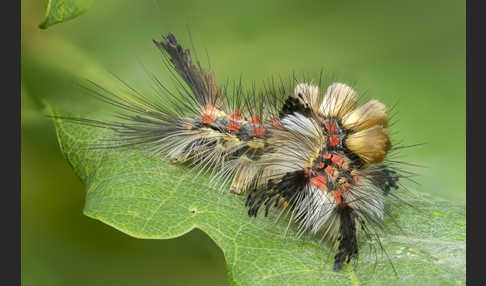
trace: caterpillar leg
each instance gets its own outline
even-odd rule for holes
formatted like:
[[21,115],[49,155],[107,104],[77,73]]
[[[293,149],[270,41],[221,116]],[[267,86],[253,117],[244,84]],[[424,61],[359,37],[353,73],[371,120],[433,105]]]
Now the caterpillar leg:
[[375,177],[374,180],[377,185],[382,189],[384,196],[388,195],[392,188],[393,189],[399,189],[398,182],[401,176],[395,171],[390,169],[385,166]]

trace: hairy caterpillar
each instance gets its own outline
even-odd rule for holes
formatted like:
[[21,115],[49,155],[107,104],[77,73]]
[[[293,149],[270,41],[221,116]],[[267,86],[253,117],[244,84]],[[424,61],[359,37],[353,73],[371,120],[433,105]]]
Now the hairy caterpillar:
[[164,54],[167,66],[174,76],[179,88],[174,92],[157,80],[164,98],[158,100],[134,91],[130,98],[107,93],[102,87],[98,97],[122,110],[118,121],[104,121],[82,118],[66,118],[80,123],[114,130],[117,137],[112,139],[109,147],[144,146],[155,156],[164,156],[173,163],[185,163],[197,172],[210,171],[212,180],[223,186],[229,183],[231,193],[246,194],[249,217],[256,216],[260,208],[264,207],[265,215],[274,207],[287,212],[302,232],[307,231],[319,236],[337,250],[334,260],[334,271],[358,256],[358,233],[370,235],[384,227],[384,199],[391,189],[397,189],[400,173],[383,162],[391,147],[387,129],[388,119],[385,105],[375,99],[357,107],[358,95],[351,87],[342,83],[332,83],[325,91],[319,86],[306,82],[290,81],[267,85],[262,91],[246,90],[240,85],[220,86],[211,70],[202,68],[198,62],[193,62],[188,49],[183,49],[172,33],[154,42]]

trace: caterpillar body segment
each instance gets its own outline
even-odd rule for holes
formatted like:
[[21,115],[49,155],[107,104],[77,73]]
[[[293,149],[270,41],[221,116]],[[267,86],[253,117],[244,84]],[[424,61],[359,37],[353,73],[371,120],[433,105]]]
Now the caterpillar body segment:
[[353,89],[343,83],[333,83],[327,90],[321,102],[317,100],[320,93],[314,85],[299,85],[298,90],[304,87],[314,95],[305,97],[296,106],[293,112],[288,112],[281,121],[283,129],[273,132],[274,136],[268,140],[272,147],[258,162],[268,175],[259,181],[264,183],[256,188],[249,195],[246,204],[249,208],[249,216],[256,216],[260,207],[265,206],[265,216],[271,207],[285,207],[291,213],[290,217],[296,222],[301,232],[308,231],[331,243],[338,251],[335,257],[334,270],[340,270],[345,262],[349,262],[358,255],[357,237],[359,232],[364,230],[369,235],[371,230],[379,230],[383,228],[384,208],[384,196],[393,188],[397,188],[398,174],[382,163],[391,145],[388,137],[386,111],[380,102],[373,100],[356,108],[357,94]]
[[96,95],[102,100],[120,108],[119,121],[103,121],[80,118],[66,118],[79,123],[113,130],[116,136],[109,140],[107,147],[140,146],[155,156],[164,158],[175,164],[185,164],[196,173],[209,172],[212,183],[223,188],[227,185],[233,194],[247,194],[246,206],[250,217],[256,216],[263,207],[265,216],[274,208],[287,213],[296,224],[300,233],[309,232],[329,243],[337,252],[334,258],[334,270],[338,270],[358,256],[358,238],[361,233],[371,238],[383,230],[384,198],[391,190],[399,188],[398,181],[402,176],[399,171],[388,166],[385,159],[391,147],[388,131],[388,120],[386,106],[375,99],[358,106],[358,93],[345,83],[332,83],[324,92],[320,87],[307,82],[294,81],[267,85],[260,91],[253,89],[246,90],[236,83],[232,89],[227,85],[219,86],[213,71],[203,68],[191,59],[190,52],[179,44],[172,33],[153,42],[162,51],[166,65],[175,77],[176,91],[169,89],[157,79],[156,82],[162,93],[152,97],[134,92],[130,98],[109,93],[101,88]]

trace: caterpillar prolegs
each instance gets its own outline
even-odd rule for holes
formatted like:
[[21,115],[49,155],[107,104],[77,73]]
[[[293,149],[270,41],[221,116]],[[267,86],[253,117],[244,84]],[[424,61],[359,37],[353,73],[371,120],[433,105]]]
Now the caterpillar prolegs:
[[391,189],[397,189],[400,173],[385,164],[385,158],[391,147],[387,129],[388,121],[386,106],[375,99],[358,106],[358,95],[354,89],[344,83],[333,83],[325,89],[309,81],[301,82],[295,80],[271,82],[259,91],[243,88],[241,84],[219,85],[212,70],[201,67],[198,61],[194,62],[188,49],[183,49],[172,33],[153,41],[163,54],[164,62],[174,77],[177,88],[170,89],[156,79],[160,91],[157,98],[135,92],[128,99],[102,90],[97,96],[120,109],[119,121],[104,121],[82,118],[68,118],[82,124],[113,129],[116,135],[109,147],[143,146],[155,156],[162,156],[176,164],[184,164],[198,172],[210,172],[212,181],[222,186],[230,186],[231,193],[247,195],[248,216],[257,216],[258,211],[263,208],[266,216],[273,207],[290,214],[290,220],[296,223],[301,232],[310,232],[328,242],[337,252],[334,258],[334,270],[338,270],[358,255],[358,234],[383,229],[384,199]]

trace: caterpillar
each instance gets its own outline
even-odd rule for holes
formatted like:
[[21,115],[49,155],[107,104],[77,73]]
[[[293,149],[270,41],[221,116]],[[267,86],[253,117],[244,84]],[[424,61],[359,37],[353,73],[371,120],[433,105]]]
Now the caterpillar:
[[176,90],[170,89],[155,77],[161,95],[157,99],[134,91],[129,98],[111,93],[95,84],[99,92],[95,93],[100,99],[118,108],[121,112],[115,121],[68,117],[63,118],[86,125],[112,129],[116,135],[110,142],[110,147],[142,146],[154,156],[164,158],[175,164],[183,164],[199,173],[210,172],[211,181],[221,186],[230,186],[229,191],[234,194],[247,196],[246,205],[249,217],[255,217],[263,207],[265,216],[274,208],[287,213],[300,232],[309,232],[329,243],[335,251],[333,270],[337,271],[358,257],[358,238],[362,233],[371,237],[384,228],[385,198],[392,190],[399,188],[399,179],[404,177],[397,169],[386,163],[386,158],[392,147],[388,132],[389,122],[386,105],[374,99],[358,106],[358,93],[345,83],[334,82],[325,89],[309,81],[283,80],[267,84],[259,91],[243,88],[242,84],[219,85],[212,70],[201,66],[198,60],[194,61],[189,50],[182,47],[171,32],[159,40],[152,41],[162,51],[163,61],[176,83]]

